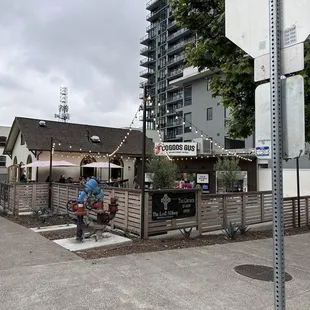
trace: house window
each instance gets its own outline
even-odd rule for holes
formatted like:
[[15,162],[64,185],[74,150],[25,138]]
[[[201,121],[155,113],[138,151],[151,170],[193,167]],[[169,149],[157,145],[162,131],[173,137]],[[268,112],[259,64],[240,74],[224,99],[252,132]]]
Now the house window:
[[184,87],[184,106],[188,106],[192,104],[192,86],[190,85]]
[[21,145],[24,145],[25,143],[24,137],[22,133],[21,135]]
[[5,147],[7,138],[4,136],[0,136],[0,147]]
[[0,167],[6,167],[6,156],[0,156]]
[[209,121],[213,119],[213,108],[207,108],[207,121]]
[[188,133],[192,131],[192,126],[191,128],[192,122],[192,113],[188,113],[184,114],[184,123],[185,121],[184,128],[184,133]]
[[227,137],[225,137],[225,149],[244,149],[245,147],[245,141],[243,140],[237,140],[231,139]]

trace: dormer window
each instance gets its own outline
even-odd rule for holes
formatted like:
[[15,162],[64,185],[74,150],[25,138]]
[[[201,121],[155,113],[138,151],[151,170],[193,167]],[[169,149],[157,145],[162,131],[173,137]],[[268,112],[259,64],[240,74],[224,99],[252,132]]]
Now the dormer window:
[[5,147],[7,139],[5,136],[0,136],[0,147]]

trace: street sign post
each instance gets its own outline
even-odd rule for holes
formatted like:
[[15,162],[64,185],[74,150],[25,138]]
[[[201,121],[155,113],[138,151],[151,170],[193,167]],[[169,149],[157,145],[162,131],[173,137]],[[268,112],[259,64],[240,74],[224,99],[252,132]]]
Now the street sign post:
[[[310,34],[310,20],[308,16],[310,11],[310,0],[225,0],[226,36],[249,55],[256,59],[255,81],[260,81],[270,77],[270,84],[259,89],[256,93],[261,94],[263,102],[259,108],[265,119],[270,114],[270,121],[264,120],[266,126],[270,125],[270,137],[265,129],[260,139],[268,145],[258,145],[257,154],[272,159],[272,180],[273,214],[274,267],[274,307],[278,310],[285,310],[285,274],[284,251],[283,190],[283,147],[288,148],[289,140],[283,145],[283,134],[282,101],[286,102],[283,115],[288,119],[288,107],[292,101],[296,107],[301,103],[302,94],[297,94],[303,86],[303,80],[298,78],[292,82],[294,91],[287,86],[283,87],[287,82],[280,79],[282,75],[302,70],[304,66],[303,52],[298,44],[304,42]],[[294,135],[296,134],[290,125],[295,125],[287,120],[286,130],[292,130]],[[299,109],[293,117],[300,119],[302,115]],[[289,149],[287,156],[293,156],[296,150]],[[267,93],[269,87],[270,93],[270,101],[268,106]],[[297,59],[289,61],[294,55]],[[303,128],[300,133],[305,133]],[[294,147],[299,148],[299,144]]]
[[[283,154],[284,158],[292,159],[300,156],[304,152],[305,146],[305,110],[304,87],[304,80],[302,76],[298,75],[282,79],[282,93],[283,141]],[[256,87],[255,100],[255,126],[256,154],[257,158],[264,159],[272,159],[271,130],[271,112],[270,89],[270,83],[266,83]]]

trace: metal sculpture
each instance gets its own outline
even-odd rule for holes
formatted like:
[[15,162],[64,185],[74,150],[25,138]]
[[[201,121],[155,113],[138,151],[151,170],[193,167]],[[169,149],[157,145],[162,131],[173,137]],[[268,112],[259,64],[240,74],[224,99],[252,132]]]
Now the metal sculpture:
[[104,193],[103,189],[99,187],[99,181],[95,177],[91,177],[84,185],[83,191],[81,191],[77,200],[69,201],[67,205],[68,211],[73,211],[77,218],[77,225],[76,242],[83,242],[84,238],[83,228],[84,224],[84,216],[88,216],[90,218],[88,213],[90,211],[96,214],[96,222],[94,225],[94,231],[89,237],[94,234],[97,241],[102,238],[107,224],[114,218],[118,209],[117,199],[113,197],[110,198],[110,202],[108,205],[108,209],[105,209],[103,201],[104,197]]

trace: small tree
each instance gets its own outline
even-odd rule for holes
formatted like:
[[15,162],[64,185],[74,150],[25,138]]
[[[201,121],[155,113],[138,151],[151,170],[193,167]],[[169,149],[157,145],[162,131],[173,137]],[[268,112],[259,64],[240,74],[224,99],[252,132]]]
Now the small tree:
[[242,176],[241,169],[239,166],[239,160],[234,157],[230,158],[232,159],[226,157],[226,158],[221,159],[219,157],[214,167],[214,169],[217,173],[216,177],[217,177],[218,184],[222,187],[224,187],[225,191],[229,191],[233,188],[237,181],[241,179]]
[[160,157],[156,156],[158,157],[153,157],[149,163],[147,165],[147,172],[148,172],[152,174],[150,177],[153,183],[153,188],[158,189],[164,189],[173,188],[176,181],[179,175],[179,170],[177,165],[172,161],[165,157]]

